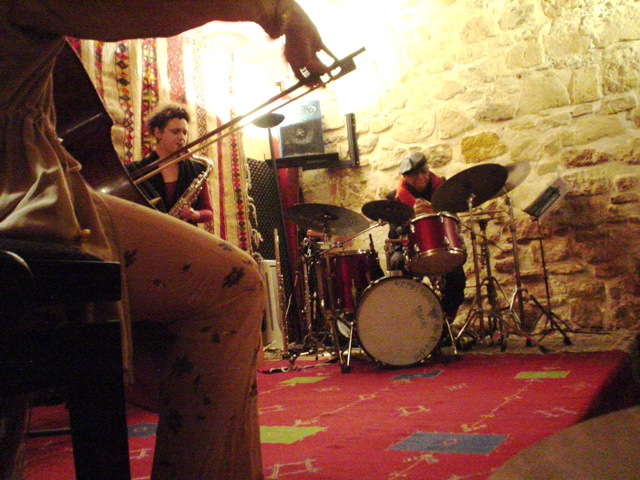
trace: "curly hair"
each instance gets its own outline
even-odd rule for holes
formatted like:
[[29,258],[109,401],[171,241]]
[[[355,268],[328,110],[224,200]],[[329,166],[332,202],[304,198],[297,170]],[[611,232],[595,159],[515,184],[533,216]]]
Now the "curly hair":
[[190,121],[190,117],[186,109],[180,106],[171,104],[164,106],[154,112],[148,120],[147,123],[149,131],[153,133],[157,127],[162,131],[170,120],[174,118],[183,119],[188,122]]

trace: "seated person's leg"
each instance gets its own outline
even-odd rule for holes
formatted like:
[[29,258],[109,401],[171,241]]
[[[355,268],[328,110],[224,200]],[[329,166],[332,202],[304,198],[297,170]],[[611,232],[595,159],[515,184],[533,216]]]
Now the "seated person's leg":
[[401,249],[397,249],[392,251],[389,257],[388,266],[387,271],[402,271],[405,275],[407,272],[405,266],[405,257]]
[[257,416],[256,361],[260,348],[260,327],[266,302],[260,269],[247,253],[196,227],[146,207],[109,197],[105,201],[114,220],[117,240],[123,264],[132,320],[144,320],[163,323],[168,333],[168,357],[161,371],[160,417],[152,479],[183,478],[248,479],[261,478],[261,461]]
[[445,316],[451,321],[454,319],[460,306],[464,302],[465,296],[464,291],[466,284],[466,278],[463,267],[459,267],[445,275],[445,280],[442,295],[442,305]]

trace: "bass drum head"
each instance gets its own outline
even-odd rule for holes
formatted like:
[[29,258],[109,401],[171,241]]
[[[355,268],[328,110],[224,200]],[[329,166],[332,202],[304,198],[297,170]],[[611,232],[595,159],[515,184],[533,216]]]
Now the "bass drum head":
[[441,304],[435,293],[425,284],[415,279],[407,277],[385,277],[375,282],[364,291],[357,308],[355,326],[360,345],[368,355],[378,362],[390,366],[409,366],[417,364],[426,359],[440,341],[444,323]]

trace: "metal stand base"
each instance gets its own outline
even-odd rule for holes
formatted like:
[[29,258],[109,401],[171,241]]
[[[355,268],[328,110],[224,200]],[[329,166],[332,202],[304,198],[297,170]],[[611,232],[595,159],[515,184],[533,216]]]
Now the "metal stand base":
[[[353,321],[339,318],[334,316],[332,320],[332,324],[335,347],[335,352],[339,361],[342,373],[350,373],[350,364],[353,345],[354,329],[355,325]],[[338,322],[341,321],[348,325],[349,329],[348,340],[348,346],[345,353],[341,347],[338,329]]]
[[[554,330],[559,331],[563,337],[563,341],[565,345],[571,345],[571,341],[565,331],[572,331],[565,322],[560,319],[552,310],[551,305],[551,298],[548,274],[546,263],[543,240],[539,218],[533,217],[537,225],[538,235],[537,239],[539,242],[545,288],[547,307],[543,306],[536,298],[525,289],[521,289],[523,294],[534,303],[541,313],[532,327],[533,330],[542,317],[546,317],[547,321],[551,326],[548,332],[544,334],[541,338],[542,339]],[[560,323],[564,326],[564,330],[560,327]]]
[[[539,309],[541,313],[532,328],[536,328],[535,327],[542,317],[546,317],[546,321],[552,326],[540,337],[540,340],[544,339],[547,335],[556,330],[563,336],[563,343],[568,346],[572,344],[570,337],[566,333],[567,331],[571,332],[571,329],[553,312],[545,307],[530,293],[525,288],[521,288],[521,295],[523,295],[522,301],[529,300]],[[515,299],[515,294],[512,303],[512,309]],[[531,346],[528,340],[527,342],[527,346]],[[561,323],[564,327],[564,329],[560,327]]]
[[[480,333],[475,332],[471,333],[480,344],[484,338],[489,337],[494,342],[497,338],[503,352],[507,350],[507,340],[509,333],[514,333],[527,339],[527,345],[536,345],[543,354],[549,351],[537,341],[533,337],[517,326],[521,323],[513,309],[514,301],[509,302],[509,307],[500,308],[497,296],[496,289],[498,289],[507,303],[508,298],[503,288],[495,277],[491,276],[484,278],[481,284],[487,286],[489,301],[491,306],[490,310],[473,307],[478,303],[475,299],[471,307],[464,324],[456,337],[456,342],[459,340],[476,316],[481,319]],[[486,314],[488,328],[485,331],[484,320]],[[504,319],[503,312],[508,312],[509,320]]]

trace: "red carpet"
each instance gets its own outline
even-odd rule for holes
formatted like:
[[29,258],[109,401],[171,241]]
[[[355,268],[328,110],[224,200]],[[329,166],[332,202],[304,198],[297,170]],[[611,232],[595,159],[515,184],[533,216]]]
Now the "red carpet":
[[[295,371],[258,374],[265,478],[292,480],[387,480],[485,479],[509,458],[539,440],[589,417],[628,406],[637,400],[637,385],[632,380],[629,355],[620,351],[597,353],[504,354],[492,355],[467,354],[448,363],[426,363],[418,367],[399,369],[381,369],[369,360],[353,358],[351,373],[342,374],[338,364],[315,364],[298,359]],[[69,436],[29,439],[26,480],[59,480],[73,478]],[[135,480],[148,479],[154,443],[155,415],[132,408],[129,417],[132,474]],[[57,427],[64,423],[62,407],[38,407],[33,411],[32,429]],[[287,362],[266,362],[265,369],[282,366]]]

